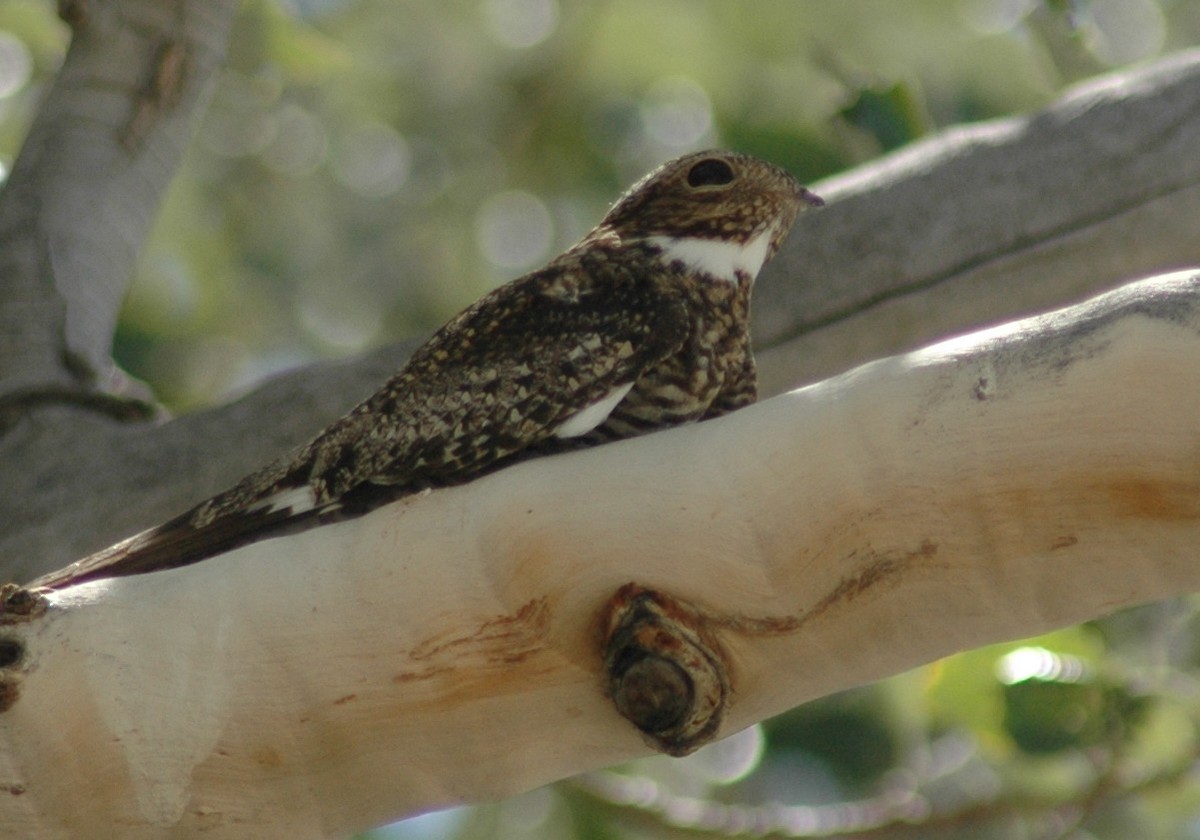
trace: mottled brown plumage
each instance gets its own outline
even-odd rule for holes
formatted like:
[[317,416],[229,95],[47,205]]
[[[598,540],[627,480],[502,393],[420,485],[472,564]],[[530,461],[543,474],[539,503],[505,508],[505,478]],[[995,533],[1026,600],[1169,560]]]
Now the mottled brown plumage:
[[192,563],[247,543],[355,515],[420,489],[463,483],[519,459],[630,436],[720,415],[755,401],[756,385],[748,332],[750,288],[760,265],[776,251],[803,205],[821,203],[780,168],[745,155],[712,151],[691,154],[667,163],[632,187],[588,236],[544,268],[494,290],[442,327],[382,389],[305,445],[175,519],[35,581],[34,585],[58,587],[96,578],[142,573]]

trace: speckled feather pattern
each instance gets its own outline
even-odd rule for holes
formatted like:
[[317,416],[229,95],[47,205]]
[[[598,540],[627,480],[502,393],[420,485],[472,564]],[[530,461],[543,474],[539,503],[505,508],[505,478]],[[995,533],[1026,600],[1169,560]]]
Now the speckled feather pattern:
[[[821,203],[781,169],[748,156],[725,152],[700,152],[668,162],[630,189],[586,238],[542,269],[514,280],[486,295],[438,330],[380,390],[305,445],[181,516],[34,582],[55,588],[88,579],[146,572],[194,562],[244,544],[359,514],[404,495],[427,488],[463,483],[520,459],[623,438],[727,413],[754,401],[757,387],[748,331],[752,275],[740,269],[736,278],[715,278],[666,254],[658,238],[691,238],[745,244],[765,232],[770,238],[767,258],[775,252],[803,205]],[[570,418],[628,384],[628,392],[597,427],[577,437],[562,440],[553,433]],[[308,504],[273,505],[279,498],[307,500]]]

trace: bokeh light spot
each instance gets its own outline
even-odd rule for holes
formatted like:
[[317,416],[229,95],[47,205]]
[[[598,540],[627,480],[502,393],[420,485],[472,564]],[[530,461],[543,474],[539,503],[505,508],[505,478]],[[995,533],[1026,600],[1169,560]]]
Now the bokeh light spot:
[[1148,58],[1160,52],[1166,39],[1166,21],[1160,7],[1152,0],[1094,0],[1085,7],[1088,17],[1086,29],[1088,47],[1100,61],[1113,66]]
[[525,191],[513,190],[495,194],[483,204],[476,218],[476,239],[481,252],[493,264],[505,269],[527,269],[545,258],[553,239],[554,228],[551,216],[546,206],[539,198]]
[[515,49],[529,48],[543,41],[552,34],[558,24],[559,12],[557,0],[484,0],[482,10],[492,36],[500,44]]
[[712,110],[709,98],[703,88],[693,80],[683,77],[668,77],[657,82],[646,92],[641,108],[642,118],[647,134],[657,142],[667,147],[686,148],[696,144],[707,135],[712,126]]
[[336,283],[322,282],[326,277],[302,283],[292,301],[299,321],[312,336],[341,353],[359,352],[375,341],[383,323],[383,310],[364,290],[346,282]]
[[1021,24],[1034,7],[1034,0],[963,0],[960,11],[964,20],[982,34],[998,34],[1011,31]]
[[1087,676],[1087,668],[1084,662],[1077,657],[1059,654],[1042,647],[1022,647],[1012,651],[999,660],[996,667],[997,678],[1007,686],[1030,680],[1068,682],[1079,682]]
[[282,106],[275,118],[277,128],[273,142],[262,152],[262,158],[268,167],[281,174],[298,177],[310,174],[316,170],[324,160],[328,146],[327,133],[321,122],[305,109],[293,104]]
[[8,97],[20,90],[28,83],[32,69],[32,62],[29,52],[22,41],[6,31],[0,31],[0,98]]
[[336,152],[332,160],[332,171],[335,179],[354,192],[367,198],[381,198],[395,193],[405,185],[412,167],[412,154],[408,144],[397,131],[381,123],[368,123],[357,127],[348,132],[337,145]]
[[761,726],[756,724],[740,732],[705,746],[679,762],[688,765],[688,770],[711,784],[731,784],[750,774],[761,762],[765,745],[765,740]]
[[374,840],[440,840],[447,837],[457,836],[472,814],[472,810],[467,807],[456,807],[450,809],[423,814],[372,831],[370,835]]

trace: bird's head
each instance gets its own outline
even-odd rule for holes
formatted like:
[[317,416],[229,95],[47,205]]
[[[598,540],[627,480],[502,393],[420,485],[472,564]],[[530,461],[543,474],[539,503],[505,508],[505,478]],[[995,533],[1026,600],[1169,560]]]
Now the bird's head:
[[749,155],[711,150],[688,154],[663,164],[632,186],[603,219],[596,232],[619,237],[622,242],[647,241],[663,249],[667,256],[695,263],[695,268],[721,267],[729,256],[729,265],[746,271],[752,279],[763,263],[775,253],[800,212],[807,207],[824,205],[822,200],[780,167]]

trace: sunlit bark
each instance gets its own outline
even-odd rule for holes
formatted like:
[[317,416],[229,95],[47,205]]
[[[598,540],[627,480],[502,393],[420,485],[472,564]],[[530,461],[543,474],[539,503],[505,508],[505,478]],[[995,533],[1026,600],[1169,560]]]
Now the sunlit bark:
[[0,649],[14,663],[0,674],[9,708],[0,715],[0,780],[19,795],[0,796],[0,823],[29,838],[118,829],[122,837],[336,837],[398,816],[455,802],[492,799],[649,751],[605,696],[599,620],[617,589],[631,581],[689,603],[728,671],[733,692],[719,736],[821,695],[895,673],[960,649],[1031,634],[1200,587],[1200,482],[1195,477],[1200,428],[1200,274],[1179,274],[1132,285],[1086,304],[878,362],[714,421],[570,455],[528,462],[465,486],[413,497],[360,519],[266,542],[187,568],[53,593],[47,613],[0,628]]

